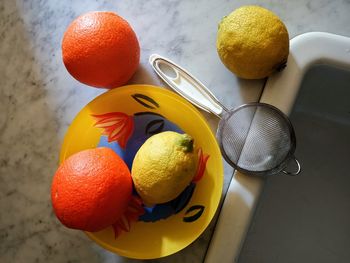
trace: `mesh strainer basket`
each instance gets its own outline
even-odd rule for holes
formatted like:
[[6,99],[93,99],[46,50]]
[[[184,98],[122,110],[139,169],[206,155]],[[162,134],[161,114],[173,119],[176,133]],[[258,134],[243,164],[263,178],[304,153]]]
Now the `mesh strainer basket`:
[[246,174],[263,175],[267,175],[276,174],[281,171],[289,174],[289,172],[283,170],[294,157],[294,153],[296,146],[296,140],[294,131],[291,123],[285,114],[275,107],[271,105],[263,103],[246,104],[228,112],[220,122],[217,134],[222,153],[226,161],[238,170]]
[[[276,174],[282,171],[286,174],[293,175],[299,174],[301,169],[299,162],[294,156],[294,152],[296,147],[296,140],[294,130],[290,121],[286,115],[274,106],[263,103],[255,103],[245,104],[233,110],[229,110],[223,106],[213,94],[198,80],[185,70],[169,60],[158,55],[151,55],[150,62],[153,68],[160,77],[175,91],[195,105],[204,110],[214,114],[220,118],[217,134],[217,138],[224,158],[229,164],[244,174],[255,175],[271,175]],[[295,161],[297,168],[295,172],[290,172],[286,171],[286,167],[291,160]]]

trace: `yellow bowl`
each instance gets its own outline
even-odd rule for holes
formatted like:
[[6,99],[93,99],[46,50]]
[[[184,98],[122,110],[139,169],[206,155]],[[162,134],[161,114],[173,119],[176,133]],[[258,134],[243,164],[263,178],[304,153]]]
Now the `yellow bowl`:
[[[223,166],[220,151],[214,135],[200,112],[184,99],[174,93],[163,88],[147,85],[130,85],[108,91],[95,99],[83,108],[75,118],[66,133],[60,155],[60,162],[79,151],[90,148],[95,148],[99,142],[102,130],[94,126],[96,121],[91,115],[112,112],[122,112],[129,115],[140,112],[151,112],[160,114],[177,125],[185,132],[189,134],[194,138],[196,145],[202,148],[203,152],[210,155],[203,178],[199,181],[189,202],[182,211],[165,219],[153,223],[139,221],[132,224],[130,232],[125,232],[115,239],[112,227],[94,233],[86,232],[87,236],[103,247],[122,256],[140,259],[149,259],[163,257],[177,252],[190,244],[199,237],[209,224],[213,217],[220,201],[223,183]],[[197,220],[185,220],[190,217]]]

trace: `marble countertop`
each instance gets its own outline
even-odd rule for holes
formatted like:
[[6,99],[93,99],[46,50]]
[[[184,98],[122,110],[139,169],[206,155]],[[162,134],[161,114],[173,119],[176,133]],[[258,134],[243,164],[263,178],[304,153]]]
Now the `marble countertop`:
[[[149,54],[157,53],[169,58],[186,68],[210,88],[215,95],[228,107],[234,107],[243,103],[257,100],[261,91],[262,81],[246,81],[238,79],[223,66],[216,53],[215,45],[217,25],[221,18],[237,7],[246,4],[257,4],[270,9],[280,16],[287,26],[291,38],[299,34],[310,31],[321,31],[350,36],[350,1],[313,0],[283,1],[276,0],[250,1],[239,0],[163,1],[152,0],[148,1],[129,0],[121,1],[57,1],[1,0],[0,5],[0,210],[0,262],[101,262],[105,263],[134,261],[111,253],[94,244],[82,232],[65,229],[53,216],[50,200],[50,184],[58,163],[58,155],[62,140],[69,124],[82,107],[105,90],[90,88],[79,83],[68,74],[62,62],[60,45],[63,33],[68,24],[76,17],[85,12],[95,10],[105,10],[114,11],[129,21],[138,35],[141,47],[141,65],[130,83],[165,85],[155,75],[148,64]],[[192,244],[180,252],[173,255],[156,261],[161,262],[203,262],[214,226],[215,219],[208,229]],[[225,165],[225,190],[232,175],[232,169]],[[213,118],[206,114],[209,121],[215,126]]]

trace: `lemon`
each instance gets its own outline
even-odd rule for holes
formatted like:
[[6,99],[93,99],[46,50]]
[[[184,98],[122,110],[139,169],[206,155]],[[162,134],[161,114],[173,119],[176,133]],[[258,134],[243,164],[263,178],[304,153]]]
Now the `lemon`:
[[189,184],[195,175],[197,167],[198,159],[197,155],[194,150],[194,141],[192,137],[186,134],[181,134],[171,131],[167,131],[155,135],[149,138],[140,148],[136,154],[132,167],[132,177],[136,191],[147,205],[163,203],[170,201],[177,197]]
[[260,79],[271,75],[274,71],[282,69],[286,64],[289,52],[289,37],[287,29],[281,20],[275,14],[268,10],[258,6],[242,6],[223,18],[219,25],[217,37],[217,50],[220,58],[225,66],[239,77],[247,79]]

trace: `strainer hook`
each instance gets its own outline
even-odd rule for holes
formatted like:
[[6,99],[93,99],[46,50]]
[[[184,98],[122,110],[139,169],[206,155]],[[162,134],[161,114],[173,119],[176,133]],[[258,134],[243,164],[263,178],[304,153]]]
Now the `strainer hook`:
[[285,171],[287,170],[282,170],[283,173],[287,175],[293,176],[298,175],[301,171],[301,166],[298,160],[294,157],[293,158],[293,159],[295,162],[297,166],[297,170],[295,172]]

